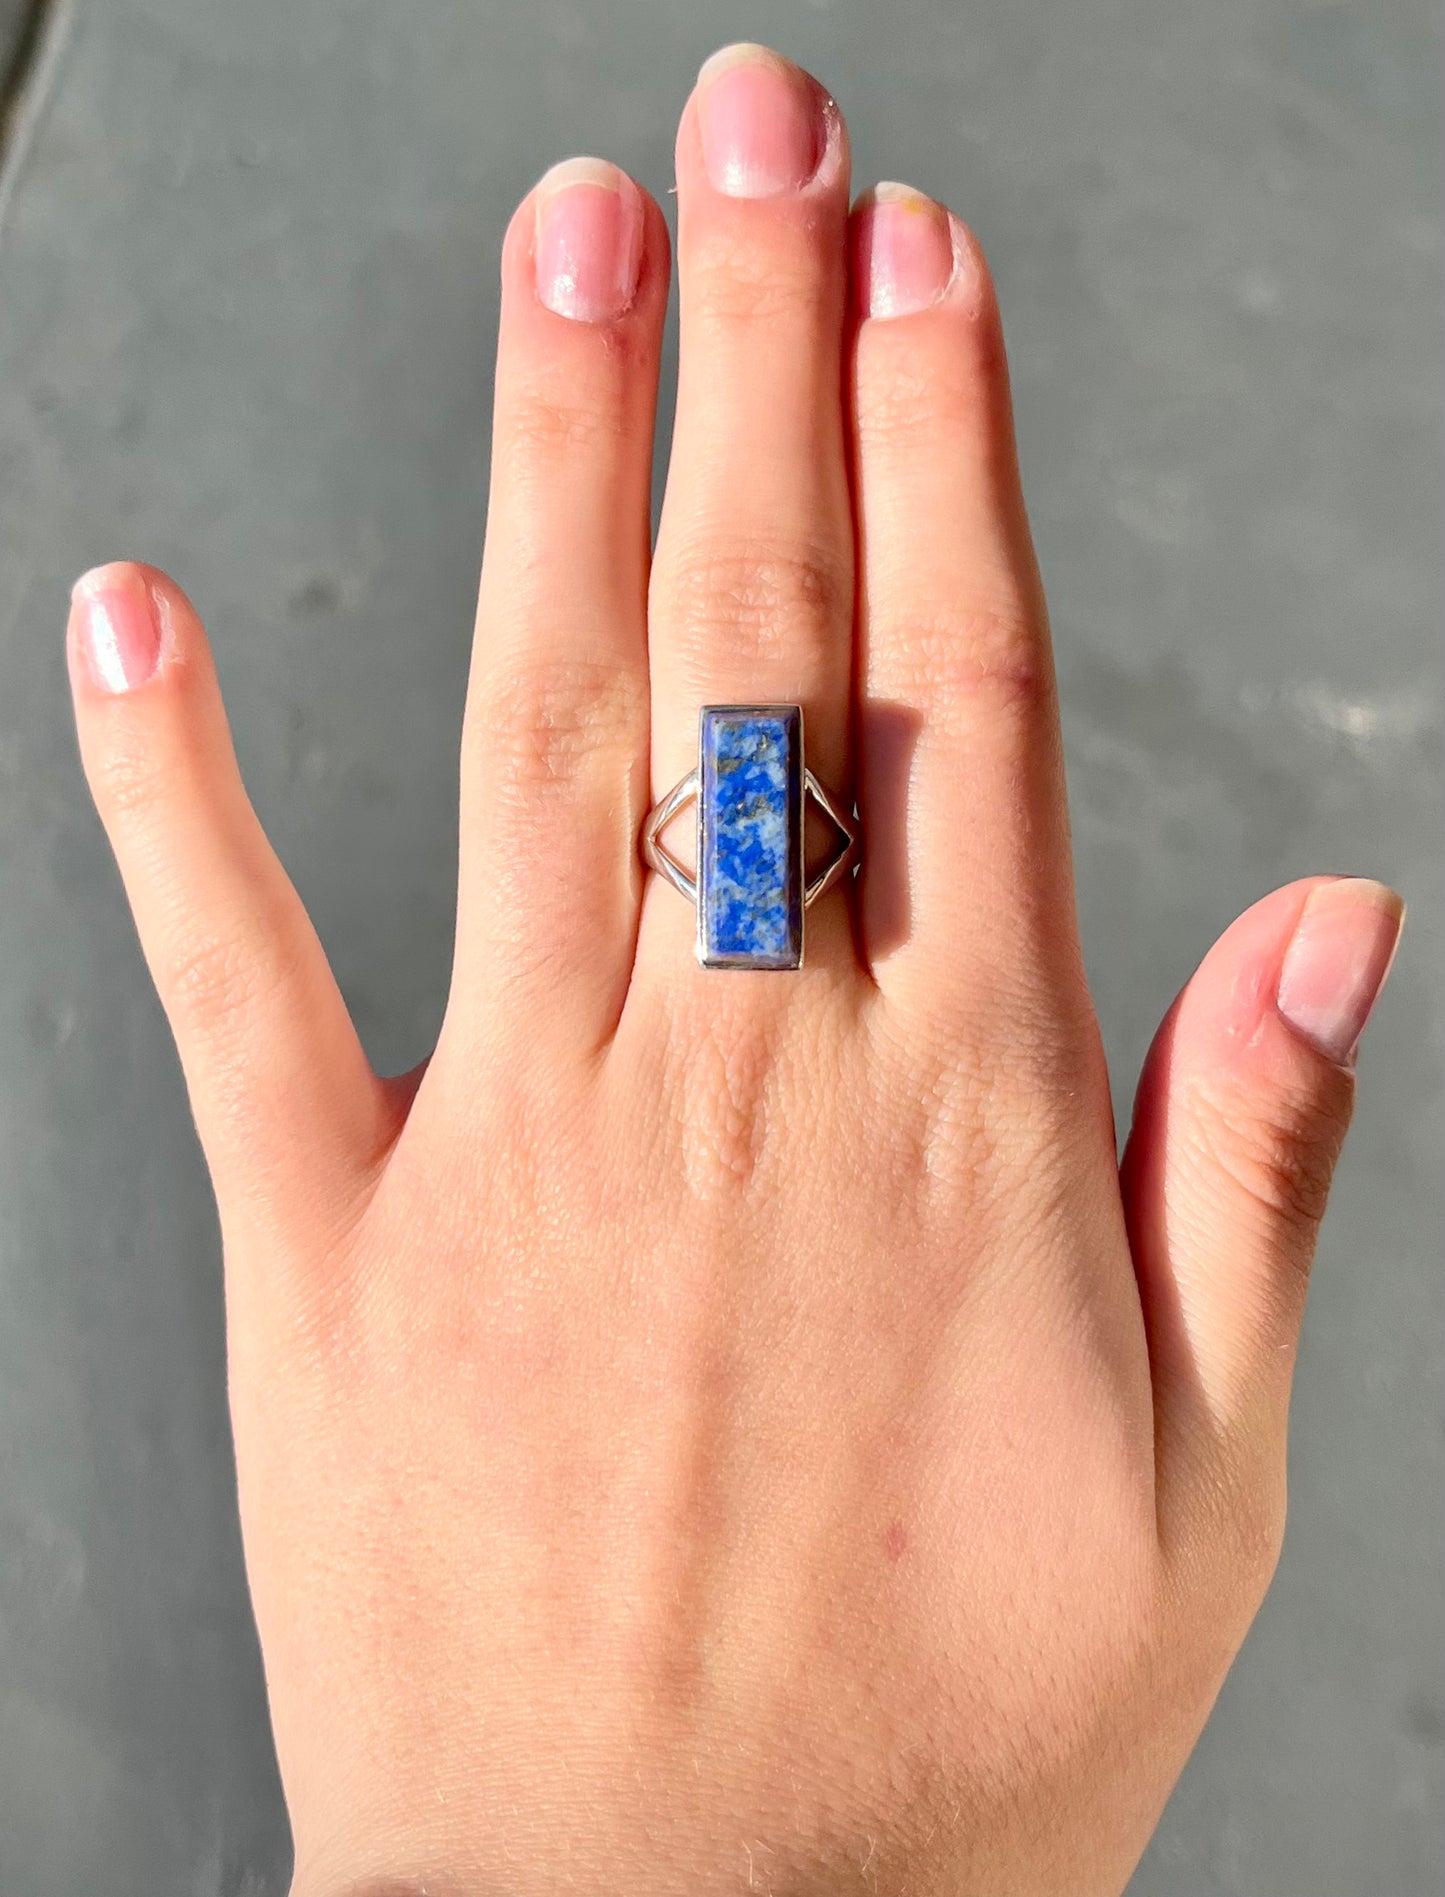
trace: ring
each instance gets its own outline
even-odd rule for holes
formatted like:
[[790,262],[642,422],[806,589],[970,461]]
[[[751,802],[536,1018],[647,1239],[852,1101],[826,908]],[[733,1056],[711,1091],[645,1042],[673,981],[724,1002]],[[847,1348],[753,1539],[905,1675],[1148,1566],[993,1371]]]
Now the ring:
[[[803,910],[835,884],[858,859],[857,823],[837,805],[804,762],[802,709],[797,705],[722,705],[700,709],[698,762],[649,813],[640,839],[644,861],[696,905],[698,961],[706,968],[795,970],[803,964]],[[804,804],[810,794],[841,835],[841,844],[823,868],[809,880],[804,861]],[[696,873],[691,873],[662,847],[659,836],[678,811],[696,801]]]

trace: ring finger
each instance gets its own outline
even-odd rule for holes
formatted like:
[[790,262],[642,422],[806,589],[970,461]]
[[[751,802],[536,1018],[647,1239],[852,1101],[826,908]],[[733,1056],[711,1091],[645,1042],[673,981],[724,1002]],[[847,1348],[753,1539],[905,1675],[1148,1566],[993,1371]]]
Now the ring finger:
[[658,207],[616,166],[581,157],[554,167],[522,204],[504,243],[491,490],[462,753],[461,855],[453,1010],[468,1085],[481,1043],[508,1060],[518,1022],[533,1019],[517,997],[545,994],[544,1028],[560,1033],[568,1050],[601,1044],[613,1029],[631,965],[640,881],[630,846],[642,812],[648,704],[645,625],[651,461],[658,362],[669,273],[666,229]]

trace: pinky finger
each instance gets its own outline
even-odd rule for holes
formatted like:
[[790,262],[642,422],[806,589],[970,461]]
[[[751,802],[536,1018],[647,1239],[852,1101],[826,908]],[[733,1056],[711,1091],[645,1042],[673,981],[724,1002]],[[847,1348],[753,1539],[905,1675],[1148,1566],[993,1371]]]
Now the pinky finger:
[[84,769],[122,876],[144,953],[174,1034],[223,1220],[256,1219],[274,1233],[344,1214],[386,1146],[393,1109],[365,1057],[310,920],[267,839],[242,787],[205,633],[181,589],[154,568],[119,562],[87,573],[75,587],[66,641]]

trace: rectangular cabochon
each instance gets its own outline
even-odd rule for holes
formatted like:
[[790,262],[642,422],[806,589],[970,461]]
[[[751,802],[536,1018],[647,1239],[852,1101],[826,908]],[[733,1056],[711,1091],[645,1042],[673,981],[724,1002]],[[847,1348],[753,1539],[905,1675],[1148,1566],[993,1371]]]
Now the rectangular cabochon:
[[701,717],[700,747],[698,912],[700,958],[706,966],[769,969],[797,968],[801,962],[803,890],[802,837],[802,713],[797,706],[704,707]]

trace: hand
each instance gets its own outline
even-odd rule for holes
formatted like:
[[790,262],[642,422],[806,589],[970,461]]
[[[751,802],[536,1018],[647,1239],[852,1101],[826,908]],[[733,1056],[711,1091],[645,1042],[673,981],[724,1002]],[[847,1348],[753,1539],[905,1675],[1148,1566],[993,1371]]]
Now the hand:
[[[1104,1063],[1077,944],[1056,698],[1043,605],[1017,479],[999,314],[979,245],[957,217],[893,186],[850,208],[845,126],[821,88],[774,56],[743,48],[709,63],[681,120],[677,158],[682,336],[677,422],[658,548],[649,556],[650,449],[669,256],[661,212],[626,176],[588,160],[557,168],[523,204],[506,236],[490,511],[465,730],[456,967],[440,1044],[421,1074],[373,1076],[309,923],[243,796],[200,623],[175,584],[149,567],[109,565],[79,583],[68,638],[84,762],[183,1061],[225,1233],[233,1417],[246,1551],[296,1849],[297,1897],[729,1893],[1108,1893],[1127,1880],[1270,1579],[1283,1531],[1286,1405],[1311,1249],[1350,1107],[1352,1051],[1395,946],[1402,906],[1376,883],[1315,878],[1268,896],[1215,945],[1158,1035],[1120,1174]],[[740,976],[697,967],[688,905],[637,860],[644,812],[691,763],[701,702],[801,701],[814,769],[860,809],[865,867],[811,910],[802,972]]]

